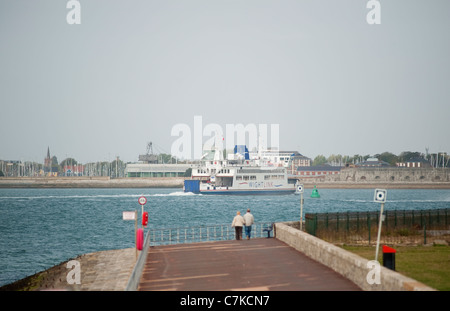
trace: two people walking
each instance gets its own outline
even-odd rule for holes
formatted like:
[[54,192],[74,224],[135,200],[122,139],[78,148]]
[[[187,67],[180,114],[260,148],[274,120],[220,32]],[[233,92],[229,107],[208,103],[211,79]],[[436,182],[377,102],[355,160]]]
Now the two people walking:
[[247,237],[247,239],[250,239],[251,235],[251,229],[254,222],[254,216],[250,213],[250,209],[247,209],[247,213],[243,216],[242,217],[240,211],[238,211],[236,216],[234,218],[231,226],[235,228],[236,238],[236,240],[240,240],[242,237],[242,230],[244,225],[245,227],[245,233]]

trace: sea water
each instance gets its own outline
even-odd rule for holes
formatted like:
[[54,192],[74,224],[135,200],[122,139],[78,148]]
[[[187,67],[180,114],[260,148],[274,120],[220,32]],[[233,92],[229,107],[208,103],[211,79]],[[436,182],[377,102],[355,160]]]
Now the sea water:
[[[238,209],[243,214],[249,207],[257,222],[275,222],[296,220],[300,219],[300,195],[258,195],[228,196],[200,195],[183,192],[179,189],[71,189],[0,189],[0,286],[7,284],[51,267],[79,255],[99,251],[134,247],[134,221],[124,221],[121,214],[125,211],[142,211],[137,199],[143,195],[148,199],[143,209],[149,213],[149,228],[182,228],[206,225],[230,224]],[[380,204],[374,202],[374,189],[319,189],[320,198],[311,198],[311,189],[305,189],[303,212],[308,213],[358,211],[372,211],[379,210]],[[385,210],[420,209],[450,208],[450,190],[388,190]]]

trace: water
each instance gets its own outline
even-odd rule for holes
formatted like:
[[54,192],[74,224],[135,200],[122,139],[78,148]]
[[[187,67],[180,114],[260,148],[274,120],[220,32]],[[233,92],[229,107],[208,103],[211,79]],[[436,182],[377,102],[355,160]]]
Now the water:
[[[300,195],[268,196],[216,196],[185,194],[179,189],[0,189],[0,286],[17,280],[49,268],[64,261],[82,254],[99,251],[134,247],[134,222],[122,220],[122,211],[142,211],[137,199],[142,195],[146,196],[148,201],[144,208],[149,212],[149,227],[154,228],[170,228],[220,224],[230,224],[238,209],[244,213],[247,207],[251,208],[256,222],[272,222],[299,220]],[[304,196],[304,212],[379,211],[379,204],[373,202],[374,189],[319,189],[320,199],[309,198],[312,189],[306,189]],[[450,208],[450,190],[388,190],[385,210]]]

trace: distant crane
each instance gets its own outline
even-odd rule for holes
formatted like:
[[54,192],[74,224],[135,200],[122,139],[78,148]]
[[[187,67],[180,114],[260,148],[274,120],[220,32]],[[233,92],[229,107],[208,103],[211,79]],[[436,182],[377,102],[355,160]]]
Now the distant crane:
[[149,154],[153,155],[153,151],[152,142],[149,142],[147,145],[146,155],[150,155]]
[[146,150],[146,154],[144,155],[139,155],[139,161],[143,161],[143,162],[148,164],[151,163],[155,164],[158,163],[157,155],[154,155],[153,152],[153,143],[151,142],[150,141],[147,145]]

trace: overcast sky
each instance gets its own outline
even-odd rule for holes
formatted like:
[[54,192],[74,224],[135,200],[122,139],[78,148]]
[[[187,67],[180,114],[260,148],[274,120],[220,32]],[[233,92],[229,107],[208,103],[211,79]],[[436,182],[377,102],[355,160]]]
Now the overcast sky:
[[183,123],[194,129],[194,116],[202,116],[203,126],[214,122],[225,128],[227,124],[279,124],[281,150],[296,150],[312,159],[319,154],[370,155],[387,151],[397,154],[406,151],[450,152],[450,17],[450,0],[401,0],[381,1],[381,25],[368,25],[366,0],[119,0],[81,0],[81,25],[68,25],[66,0],[0,0],[0,159],[43,162],[47,149],[60,160],[70,156],[81,162],[112,160],[118,155],[123,161],[137,161],[139,154],[145,153],[147,142],[153,142],[154,151],[169,152],[177,137],[171,136],[171,129],[177,124]]

